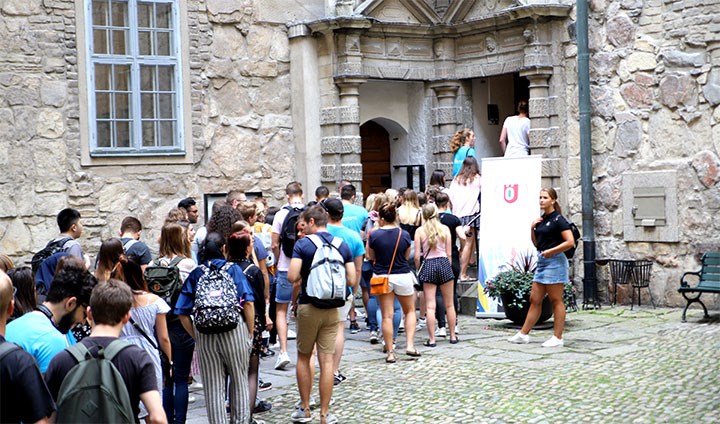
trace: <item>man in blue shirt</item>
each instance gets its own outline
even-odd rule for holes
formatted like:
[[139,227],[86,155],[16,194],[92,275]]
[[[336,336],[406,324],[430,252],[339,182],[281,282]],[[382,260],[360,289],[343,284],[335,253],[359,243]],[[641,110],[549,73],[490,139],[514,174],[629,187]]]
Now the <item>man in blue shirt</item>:
[[69,266],[57,273],[52,282],[46,300],[34,310],[12,321],[7,327],[6,339],[19,345],[36,359],[42,373],[46,371],[50,362],[56,354],[64,350],[68,345],[66,335],[75,324],[84,321],[92,290],[97,282],[94,276],[84,269]]
[[[338,308],[324,308],[313,305],[307,293],[307,283],[317,246],[308,236],[296,242],[288,271],[288,280],[296,286],[300,286],[300,293],[298,301],[297,318],[298,331],[297,338],[297,379],[302,405],[290,416],[293,422],[310,422],[312,418],[309,407],[313,376],[310,364],[314,347],[317,346],[318,360],[320,367],[320,400],[321,422],[336,422],[335,417],[328,413],[329,405],[333,387],[333,360],[338,329],[337,323],[339,315]],[[328,244],[335,238],[327,230],[328,214],[321,206],[317,205],[306,209],[300,217],[305,223],[305,233],[319,238]],[[338,249],[344,261],[347,286],[355,286],[357,273],[353,262],[353,258],[347,243],[343,241]]]
[[368,213],[366,209],[360,206],[354,204],[356,197],[356,190],[355,186],[351,184],[347,184],[342,187],[340,195],[344,208],[342,220],[342,224],[347,228],[357,232],[359,235],[362,229],[362,225],[368,217]]
[[[328,212],[329,218],[327,229],[330,234],[343,240],[350,247],[351,253],[356,271],[356,282],[360,281],[362,269],[362,263],[365,252],[365,247],[358,233],[343,226],[341,220],[344,213],[344,205],[339,199],[327,199],[319,204]],[[339,320],[338,334],[336,342],[334,358],[334,372],[336,385],[342,383],[346,378],[340,371],[339,367],[345,342],[344,331],[344,324],[348,313],[353,305],[353,297],[349,296],[344,306],[340,309]],[[350,296],[352,292],[350,289]]]

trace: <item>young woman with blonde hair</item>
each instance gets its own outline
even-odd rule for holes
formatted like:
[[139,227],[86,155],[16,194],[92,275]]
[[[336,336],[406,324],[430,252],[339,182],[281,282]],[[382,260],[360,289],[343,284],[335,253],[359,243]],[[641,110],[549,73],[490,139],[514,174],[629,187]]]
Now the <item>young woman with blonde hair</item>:
[[416,233],[414,260],[416,268],[420,270],[418,274],[418,280],[422,283],[425,300],[427,327],[429,339],[423,344],[428,347],[435,347],[435,329],[436,289],[440,288],[445,306],[450,332],[450,343],[454,344],[458,342],[455,332],[456,316],[453,299],[454,295],[454,288],[452,283],[454,279],[450,258],[452,250],[450,229],[439,221],[437,206],[432,203],[428,203],[422,207],[424,222]]
[[464,128],[464,129],[457,131],[453,136],[450,142],[450,149],[453,156],[453,171],[452,176],[455,177],[459,172],[465,159],[469,157],[476,157],[476,153],[474,149],[475,136],[474,131],[468,128]]

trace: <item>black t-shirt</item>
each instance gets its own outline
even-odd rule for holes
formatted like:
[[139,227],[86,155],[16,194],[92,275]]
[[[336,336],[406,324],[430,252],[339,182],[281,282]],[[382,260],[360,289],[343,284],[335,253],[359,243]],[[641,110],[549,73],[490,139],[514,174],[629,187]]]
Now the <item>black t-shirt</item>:
[[254,300],[255,313],[264,329],[266,322],[265,312],[266,307],[265,300],[265,290],[264,279],[261,270],[251,261],[247,259],[244,259],[235,263],[244,271],[246,277],[253,292]]
[[[134,345],[130,345],[113,358],[112,362],[118,370],[126,385],[132,406],[134,416],[138,416],[139,410],[140,395],[149,391],[159,390],[154,366],[147,352]],[[57,400],[60,388],[64,378],[77,363],[76,359],[65,349],[56,355],[51,362],[45,374],[45,379],[53,398]],[[94,356],[101,347],[106,348],[116,337],[88,337],[81,341]]]
[[389,266],[392,259],[396,244],[398,243],[398,231],[402,231],[391,274],[402,274],[411,272],[405,254],[411,243],[411,239],[408,232],[397,228],[392,229],[377,229],[371,232],[369,239],[369,247],[373,249],[375,254],[375,261],[373,265],[373,273],[379,275],[383,275],[388,273]]
[[[21,348],[17,348],[4,356],[0,364],[0,423],[35,422],[45,417],[49,417],[56,409],[53,399],[43,379],[35,359],[28,353]],[[0,343],[10,343],[5,341],[4,337],[0,336]]]
[[452,256],[452,260],[459,260],[459,252],[457,244],[457,235],[456,231],[457,227],[463,226],[461,220],[450,212],[443,212],[439,214],[439,218],[441,223],[449,228],[451,236]]
[[[145,265],[149,264],[152,260],[152,255],[147,245],[143,242],[139,241],[134,241],[129,247],[125,253],[129,256],[133,255],[137,256],[139,260],[141,265]],[[127,243],[134,239],[128,238],[120,238],[124,248]]]
[[541,252],[555,247],[563,243],[562,231],[570,230],[570,226],[564,217],[554,210],[552,213],[543,216],[543,220],[535,227],[536,247]]

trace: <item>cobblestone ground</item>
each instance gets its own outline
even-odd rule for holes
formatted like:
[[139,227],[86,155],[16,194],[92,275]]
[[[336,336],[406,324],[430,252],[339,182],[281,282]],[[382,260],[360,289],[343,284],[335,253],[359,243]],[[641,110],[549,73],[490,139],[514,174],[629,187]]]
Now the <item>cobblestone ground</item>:
[[[709,321],[701,320],[702,312],[691,310],[688,324],[680,322],[680,309],[637,309],[604,307],[597,311],[583,311],[568,314],[564,349],[543,349],[540,344],[552,334],[551,324],[546,323],[531,333],[531,344],[514,346],[504,340],[518,330],[507,321],[461,317],[461,342],[454,346],[440,338],[435,349],[420,346],[427,335],[424,329],[416,337],[423,356],[415,361],[402,354],[397,364],[386,364],[379,345],[372,346],[366,341],[368,332],[349,335],[341,370],[349,379],[334,389],[332,412],[345,423],[644,423],[720,423],[720,317],[715,313]],[[261,394],[273,404],[273,410],[255,417],[269,423],[287,423],[299,396],[294,382],[295,366],[285,371],[274,371],[274,360],[263,360],[260,376],[274,384],[273,390]],[[206,422],[202,397],[196,393],[197,400],[189,414],[190,423]],[[402,334],[398,341],[398,353],[404,352],[405,342]],[[317,379],[312,393],[317,396]],[[316,410],[314,423],[320,421]]]

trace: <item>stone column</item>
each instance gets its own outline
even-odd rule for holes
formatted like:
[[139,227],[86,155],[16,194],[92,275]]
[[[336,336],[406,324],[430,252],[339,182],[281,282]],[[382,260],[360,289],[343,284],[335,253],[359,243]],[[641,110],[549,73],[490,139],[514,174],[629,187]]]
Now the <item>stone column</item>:
[[340,179],[351,181],[358,191],[358,199],[362,199],[362,175],[360,126],[359,94],[359,86],[368,79],[363,77],[344,76],[335,78],[336,84],[340,90],[340,120],[339,135],[337,143],[337,151],[341,156],[341,168]]
[[[458,93],[461,83],[456,80],[445,80],[430,83],[429,86],[434,92],[436,99],[433,107],[431,111],[433,130],[433,134],[432,152],[434,156],[433,164],[436,168],[444,170],[448,176],[452,176],[452,163],[453,159],[450,150],[450,140],[461,124],[462,120],[462,109],[457,103]],[[429,173],[433,170],[427,170]]]
[[296,162],[295,178],[305,184],[306,190],[311,190],[320,185],[321,177],[318,165],[321,161],[320,97],[319,75],[317,49],[315,40],[311,37],[309,28],[305,25],[299,24],[289,28],[290,50],[290,59],[291,63],[290,72],[292,100],[291,106],[294,131]]

